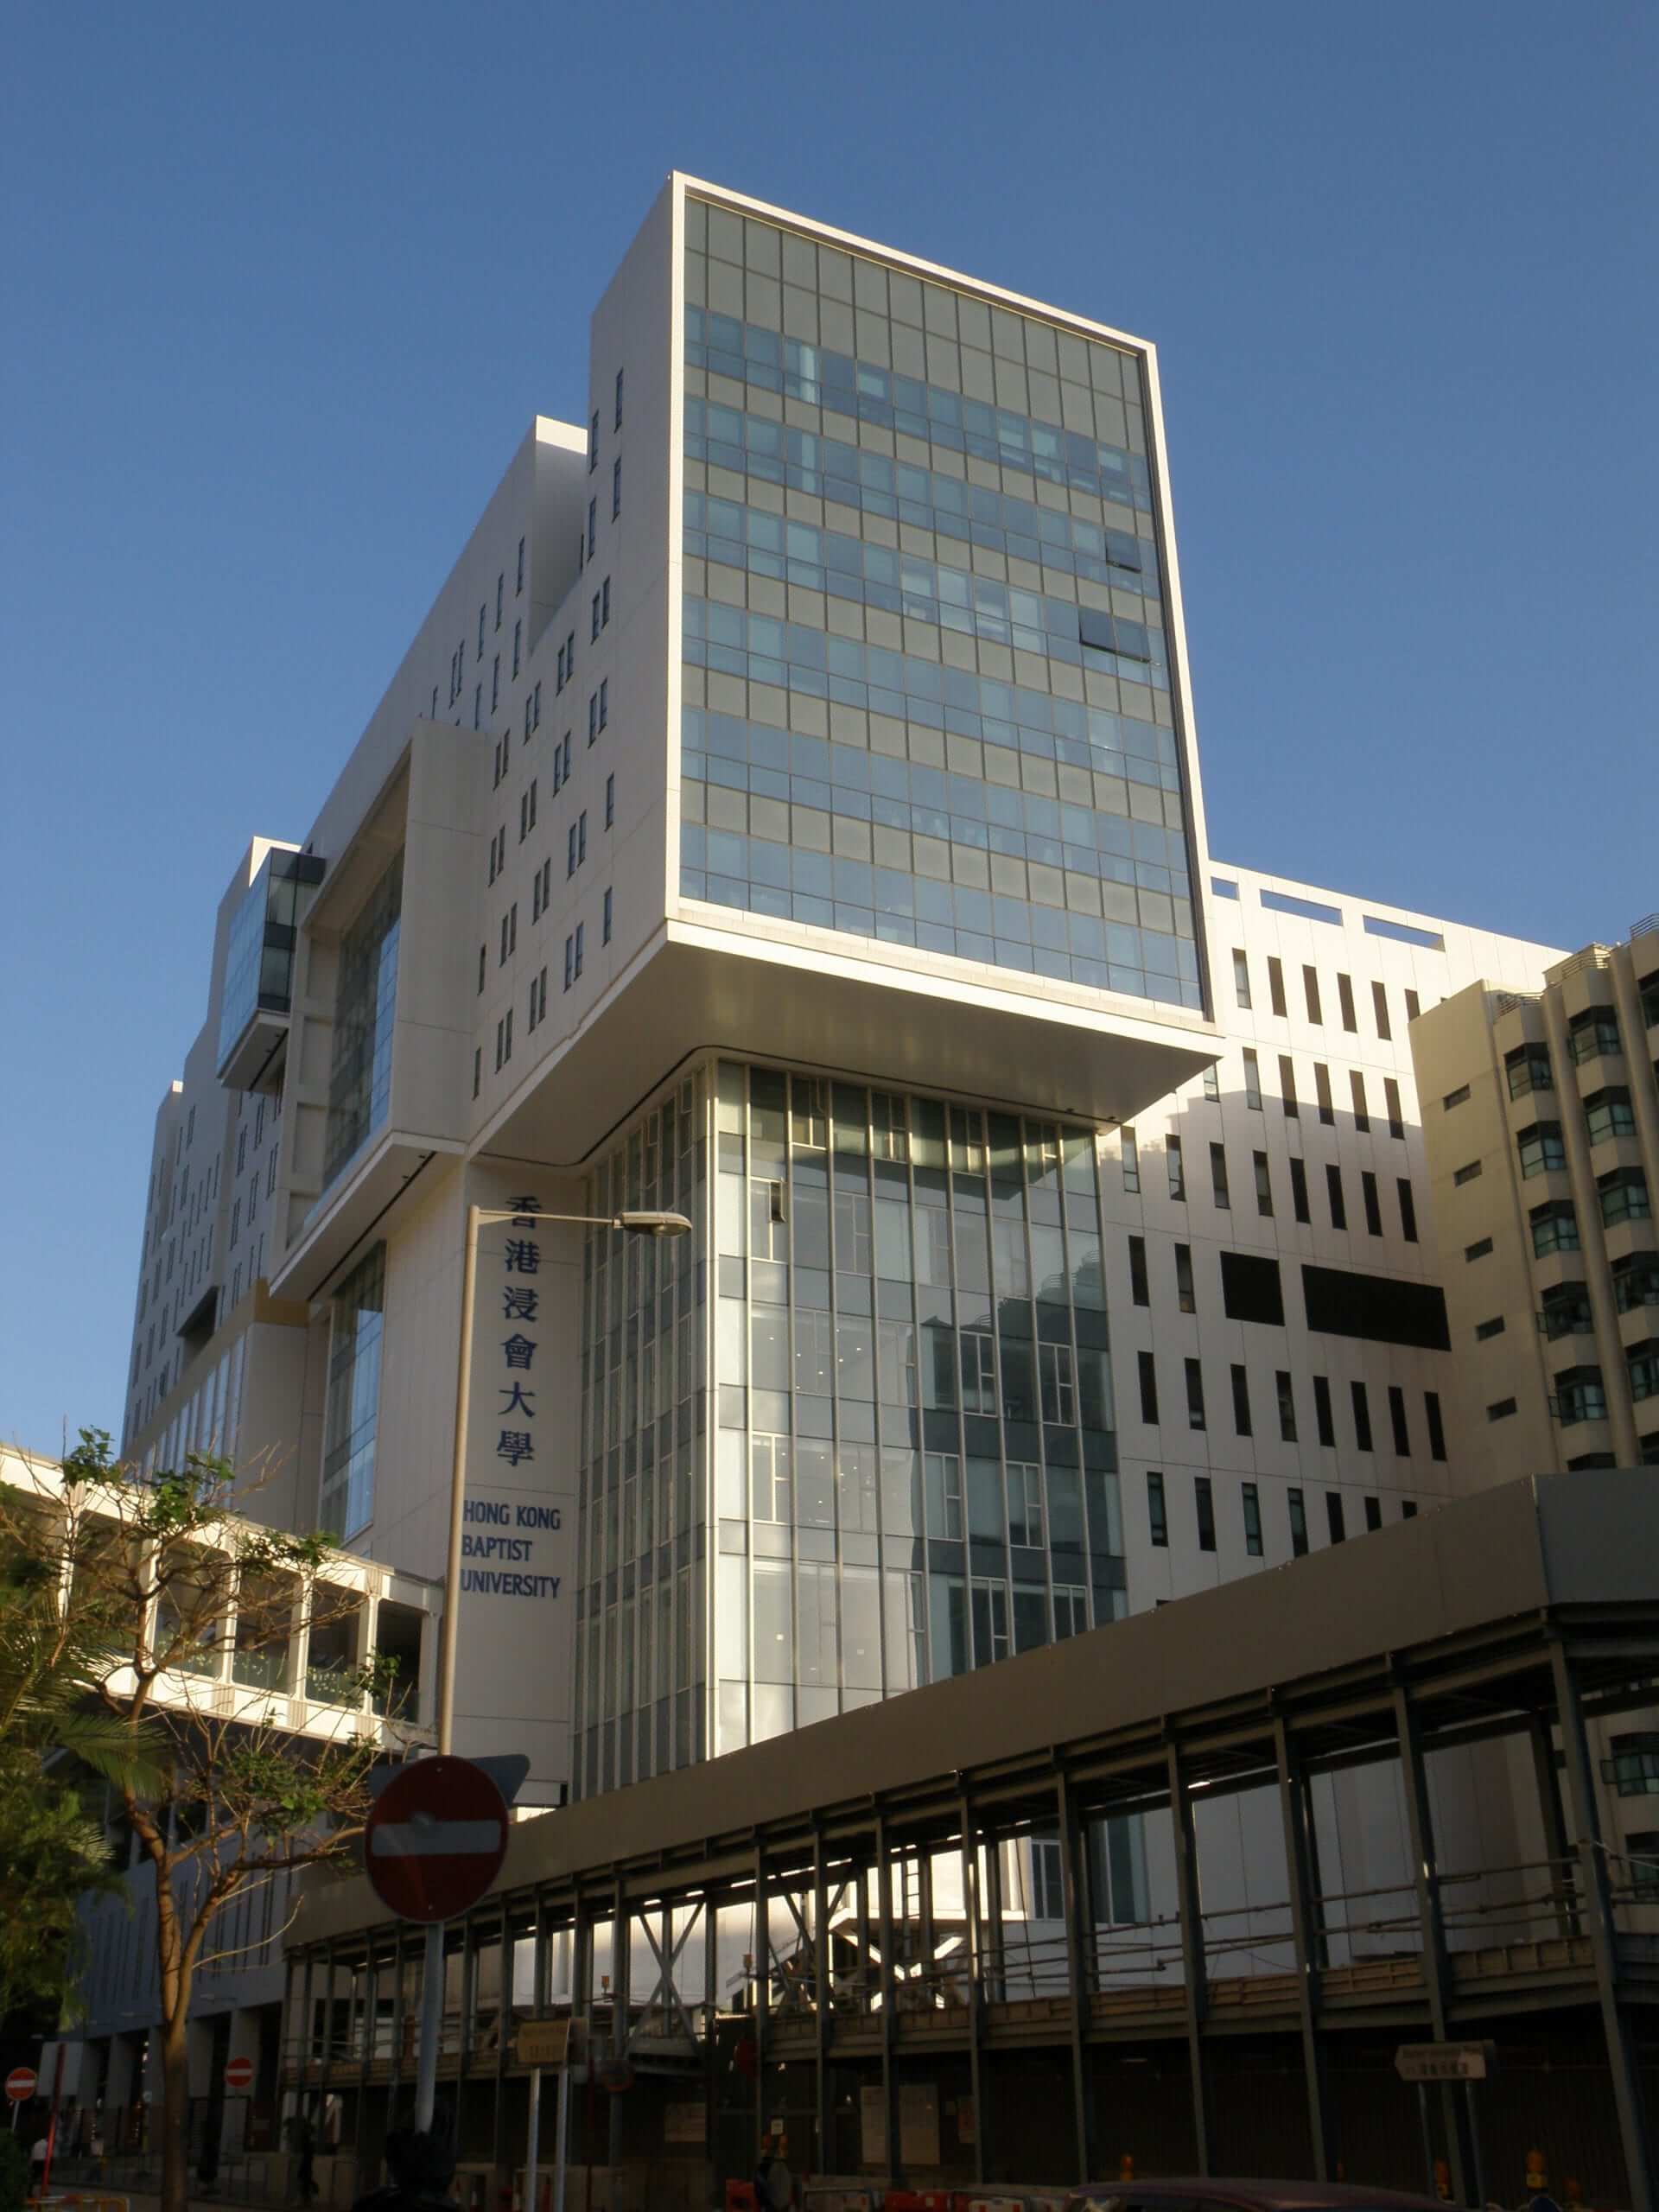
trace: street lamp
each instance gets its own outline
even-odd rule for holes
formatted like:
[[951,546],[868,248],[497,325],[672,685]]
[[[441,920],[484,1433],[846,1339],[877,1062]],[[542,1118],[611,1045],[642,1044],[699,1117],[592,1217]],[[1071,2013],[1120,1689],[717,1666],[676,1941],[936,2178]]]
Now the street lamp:
[[599,1217],[505,1208],[486,1208],[474,1205],[468,1207],[464,1258],[444,1608],[441,1633],[436,1750],[441,1756],[451,1752],[466,1484],[466,1445],[470,1408],[472,1336],[474,1328],[478,1238],[481,1226],[503,1222],[607,1227],[651,1238],[690,1234],[693,1223],[678,1211],[628,1210]]

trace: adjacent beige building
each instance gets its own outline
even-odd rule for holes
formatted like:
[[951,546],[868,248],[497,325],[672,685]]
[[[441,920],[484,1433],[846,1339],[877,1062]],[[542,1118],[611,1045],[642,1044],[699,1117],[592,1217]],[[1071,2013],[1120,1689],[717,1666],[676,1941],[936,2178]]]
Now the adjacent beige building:
[[1652,1219],[1652,1191],[1659,1179],[1659,915],[1647,916],[1620,945],[1593,944],[1543,972],[1541,989],[1522,993],[1476,982],[1422,1014],[1409,1030],[1456,1379],[1454,1429],[1464,1480],[1472,1485],[1507,1479],[1515,1473],[1659,1463],[1659,1241]]

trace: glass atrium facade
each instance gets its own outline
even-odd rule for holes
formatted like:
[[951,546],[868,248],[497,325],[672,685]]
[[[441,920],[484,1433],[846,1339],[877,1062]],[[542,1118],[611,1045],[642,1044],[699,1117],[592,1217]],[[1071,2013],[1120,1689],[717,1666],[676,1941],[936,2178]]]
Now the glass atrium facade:
[[359,916],[342,937],[340,952],[323,1180],[326,1189],[385,1120],[389,1105],[403,880],[403,856],[400,853],[383,874]]
[[755,220],[687,201],[682,895],[1090,986],[1198,1008],[1201,995],[1141,363],[1137,356]]
[[586,1794],[760,1738],[1120,1617],[1125,1605],[1094,1131],[727,1060],[683,1083],[637,1126],[589,1186],[588,1211],[678,1205],[696,1224],[694,1236],[661,1244],[598,1230],[588,1242],[584,1322],[576,1786]]

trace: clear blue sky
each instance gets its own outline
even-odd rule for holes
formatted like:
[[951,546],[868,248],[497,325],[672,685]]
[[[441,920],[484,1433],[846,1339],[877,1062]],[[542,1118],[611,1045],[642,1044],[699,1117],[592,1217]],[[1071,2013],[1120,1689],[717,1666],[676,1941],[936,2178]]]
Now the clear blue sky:
[[533,411],[582,416],[587,313],[673,165],[1151,336],[1160,348],[1211,844],[1223,856],[1574,947],[1659,905],[1653,813],[1656,588],[1659,14],[1646,0],[1164,4],[662,5],[435,7],[32,6],[10,13],[0,107],[0,225],[7,278],[0,359],[0,643],[5,658],[3,1088],[0,1135],[0,1435],[51,1451],[83,1421],[118,1429],[153,1113],[202,1017],[214,903],[249,834],[302,834]]

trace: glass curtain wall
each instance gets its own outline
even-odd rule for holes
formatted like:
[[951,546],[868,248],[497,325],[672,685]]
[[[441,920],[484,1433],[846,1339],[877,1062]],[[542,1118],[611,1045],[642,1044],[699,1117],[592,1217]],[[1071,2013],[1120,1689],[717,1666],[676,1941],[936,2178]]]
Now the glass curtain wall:
[[625,1209],[680,1210],[694,1222],[694,1235],[660,1240],[592,1230],[585,1244],[582,1365],[582,1475],[576,1609],[576,1677],[572,1794],[590,1794],[707,1756],[708,1350],[707,1077],[696,1072],[671,1086],[588,1182],[585,1210],[601,1217]]
[[389,867],[340,942],[324,1169],[324,1186],[330,1185],[371,1135],[383,1124],[389,1107],[404,863],[401,852]]
[[333,1296],[320,1522],[332,1534],[344,1540],[359,1533],[372,1518],[375,1459],[385,1304],[385,1247],[378,1245]]
[[[667,1140],[636,1131],[595,1185],[591,1205],[695,1204],[707,1262],[683,1240],[678,1297],[650,1281],[654,1247],[600,1230],[590,1240],[585,1382],[582,1682],[584,1786],[590,1790],[766,1737],[1116,1618],[1126,1611],[1094,1132],[726,1060],[710,1071],[712,1218],[698,1138],[679,1140],[694,1180],[664,1196]],[[708,1368],[692,1367],[683,1338],[707,1321]]]
[[687,205],[682,894],[1157,1001],[1202,1004],[1141,371],[1136,355],[695,200]]

